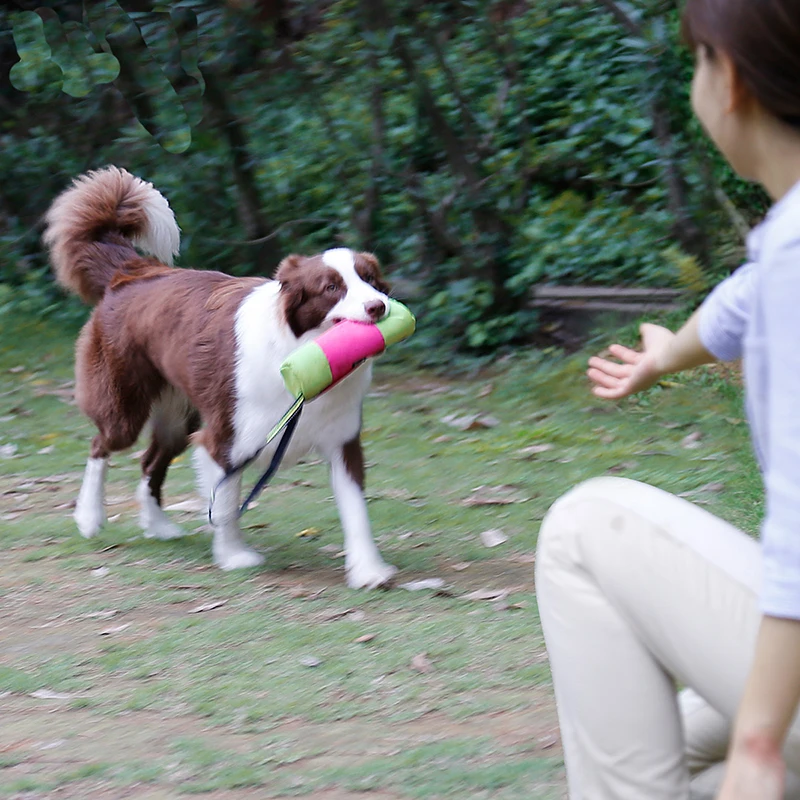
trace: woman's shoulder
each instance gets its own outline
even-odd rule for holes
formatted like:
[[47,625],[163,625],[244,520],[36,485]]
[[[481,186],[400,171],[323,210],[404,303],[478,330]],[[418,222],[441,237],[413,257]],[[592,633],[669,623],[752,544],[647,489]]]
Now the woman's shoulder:
[[798,254],[798,264],[800,268],[800,181],[775,204],[764,220],[751,234],[748,243],[749,250],[758,250],[758,261],[766,264],[778,257],[783,258],[789,253]]

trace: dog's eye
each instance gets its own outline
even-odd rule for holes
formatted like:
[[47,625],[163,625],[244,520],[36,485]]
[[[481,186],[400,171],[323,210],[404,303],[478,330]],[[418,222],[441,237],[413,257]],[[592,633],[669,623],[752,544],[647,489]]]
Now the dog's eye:
[[338,286],[334,283],[329,283],[325,288],[325,292],[330,293],[334,293],[338,291]]

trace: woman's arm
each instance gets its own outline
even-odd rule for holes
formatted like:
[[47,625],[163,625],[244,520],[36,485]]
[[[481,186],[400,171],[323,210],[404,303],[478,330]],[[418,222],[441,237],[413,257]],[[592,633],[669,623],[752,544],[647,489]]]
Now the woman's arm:
[[[756,418],[761,418],[762,446],[764,455],[765,517],[761,530],[764,569],[760,604],[764,616],[750,673],[735,722],[728,771],[720,800],[779,800],[783,797],[779,782],[783,776],[781,749],[788,729],[795,716],[800,698],[800,415],[798,403],[800,396],[800,308],[800,243],[795,232],[795,218],[790,218],[792,228],[782,232],[785,242],[772,244],[759,285],[759,296],[764,309],[763,330],[756,331],[753,354],[758,379],[748,387],[758,404]],[[756,775],[770,791],[759,787]],[[750,780],[755,788],[748,790]]]
[[594,384],[594,394],[605,399],[619,399],[647,388],[667,374],[717,360],[726,361],[741,357],[744,334],[749,321],[757,271],[755,263],[746,263],[712,291],[701,306],[677,334],[659,326],[647,324],[641,327],[643,352],[637,352],[620,345],[612,345],[609,352],[622,363],[596,357],[590,359],[588,375]]
[[590,358],[587,375],[594,384],[593,392],[596,396],[606,399],[619,399],[650,387],[665,375],[715,361],[715,357],[702,344],[698,331],[700,314],[698,309],[678,332],[674,333],[663,327],[651,324],[641,325],[642,353],[619,345],[612,345],[609,350],[621,363],[597,357]]
[[785,770],[781,751],[783,742],[800,700],[800,620],[764,616],[760,627],[752,666],[737,715],[729,753],[725,779],[718,800],[782,800]]

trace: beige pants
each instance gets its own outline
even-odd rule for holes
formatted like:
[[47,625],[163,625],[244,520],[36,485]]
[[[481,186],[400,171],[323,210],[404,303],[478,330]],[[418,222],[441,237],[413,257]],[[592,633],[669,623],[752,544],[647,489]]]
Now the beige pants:
[[[537,596],[555,687],[571,800],[687,800],[691,798],[713,798],[721,778],[730,729],[749,668],[760,617],[758,598],[762,568],[760,547],[754,540],[701,508],[648,485],[619,478],[598,478],[580,485],[553,504],[541,527],[536,564]],[[800,725],[796,721],[784,752],[791,770],[800,771]],[[786,797],[800,797],[800,783],[790,775]],[[690,687],[678,696],[675,682]]]

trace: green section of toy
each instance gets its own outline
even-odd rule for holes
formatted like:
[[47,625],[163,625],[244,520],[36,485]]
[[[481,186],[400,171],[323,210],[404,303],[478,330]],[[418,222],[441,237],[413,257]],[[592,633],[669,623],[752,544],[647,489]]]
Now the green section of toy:
[[300,346],[283,361],[280,371],[288,391],[295,397],[302,395],[306,400],[311,400],[334,383],[344,377],[367,358],[377,355],[387,347],[409,337],[415,331],[415,318],[408,308],[394,300],[389,300],[389,307],[385,316],[375,325],[348,321],[341,322],[314,340]]

